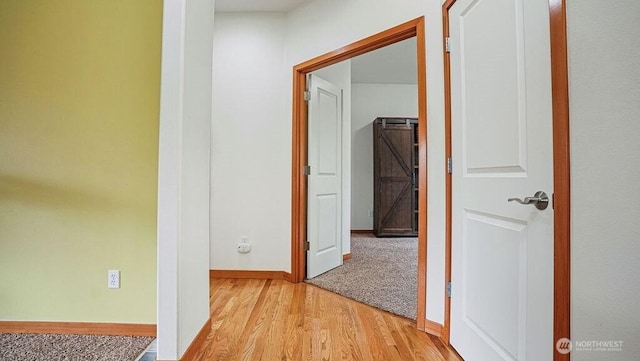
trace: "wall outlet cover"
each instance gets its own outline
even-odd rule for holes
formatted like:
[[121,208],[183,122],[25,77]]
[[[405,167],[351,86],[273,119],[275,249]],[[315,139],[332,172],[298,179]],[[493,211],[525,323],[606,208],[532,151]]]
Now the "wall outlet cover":
[[108,270],[108,288],[116,289],[120,288],[120,271],[118,270]]
[[248,243],[242,243],[242,242],[238,244],[237,249],[239,253],[249,253],[251,250],[251,245]]

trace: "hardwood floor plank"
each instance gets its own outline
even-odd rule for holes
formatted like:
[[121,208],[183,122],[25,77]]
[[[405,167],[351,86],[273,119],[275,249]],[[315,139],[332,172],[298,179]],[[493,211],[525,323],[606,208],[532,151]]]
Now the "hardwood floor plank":
[[343,343],[342,350],[342,354],[348,355],[349,359],[358,360],[362,360],[362,356],[356,338],[356,324],[353,315],[354,311],[352,305],[347,302],[342,302],[339,306],[341,310],[340,318],[342,322],[341,323],[340,335]]
[[418,360],[441,361],[461,361],[458,357],[438,339],[417,330],[414,322],[354,301],[308,284],[293,284],[283,280],[221,279],[212,279],[210,288],[212,325],[210,333],[195,359],[201,361],[327,361],[342,360],[365,361],[405,361]]
[[331,348],[339,346],[337,345],[338,338],[332,339],[332,334],[335,334],[335,319],[334,315],[335,303],[330,297],[319,297],[320,311],[320,333],[319,337],[320,345],[320,353],[319,355],[321,360],[326,360],[335,359]]
[[381,316],[385,325],[395,343],[395,347],[402,359],[403,360],[416,360],[414,351],[410,348],[408,343],[406,339],[402,334],[402,330],[398,326],[399,323],[404,323],[404,321],[390,315],[386,314]]
[[378,313],[373,313],[373,318],[374,316],[376,326],[380,331],[382,338],[387,346],[391,346],[396,347],[396,344],[386,323],[385,323],[383,315],[382,315]]
[[428,335],[428,336],[446,361],[459,361],[460,359],[459,355],[449,347],[445,346],[440,340],[440,339],[435,336],[431,335]]
[[293,287],[293,294],[291,304],[290,312],[287,318],[286,329],[285,333],[286,335],[284,349],[285,360],[303,360],[303,349],[305,309],[307,298],[307,289],[301,284],[295,284]]
[[239,342],[239,346],[242,350],[240,355],[236,359],[241,361],[260,360],[265,346],[264,338],[266,340],[267,332],[273,319],[275,309],[277,309],[277,303],[281,286],[271,280],[266,280],[253,309],[246,323],[245,331]]
[[284,346],[286,333],[287,321],[290,310],[291,300],[293,296],[293,292],[284,292],[285,288],[281,286],[277,296],[277,305],[281,306],[276,308],[273,312],[273,318],[266,333],[265,343],[270,346],[265,349],[262,359],[263,361],[276,360],[281,360],[286,359],[286,355]]
[[398,352],[395,347],[389,348],[387,344],[387,338],[384,336],[375,316],[375,312],[368,312],[364,309],[359,313],[361,321],[362,320],[364,332],[366,336],[366,341],[369,346],[372,358],[372,359],[377,360],[402,361]]
[[361,315],[361,311],[364,312],[370,311],[369,309],[365,309],[362,304],[356,303],[348,303],[352,308],[354,312],[353,313],[355,324],[354,330],[356,330],[355,334],[356,344],[354,345],[359,351],[362,356],[362,360],[374,360],[371,349],[374,345],[367,342],[366,335],[366,325],[362,321]]
[[239,351],[245,346],[238,343],[245,332],[245,327],[250,314],[254,307],[260,294],[259,289],[267,282],[264,280],[248,280],[249,282],[244,283],[245,286],[234,292],[228,300],[219,315],[215,314],[215,321],[211,324],[218,324],[218,319],[221,318],[220,326],[216,329],[212,328],[214,334],[206,360],[232,360],[237,358]]
[[317,317],[318,311],[318,294],[311,288],[306,287],[305,307],[303,313],[302,354],[301,360],[313,360],[312,356],[313,354],[313,340],[314,336],[313,331],[313,325],[314,321]]

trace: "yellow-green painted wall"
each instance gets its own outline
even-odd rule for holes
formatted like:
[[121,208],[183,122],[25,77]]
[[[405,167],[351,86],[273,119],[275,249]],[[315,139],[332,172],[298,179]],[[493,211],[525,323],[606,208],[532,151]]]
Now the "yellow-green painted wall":
[[[0,0],[0,320],[19,320],[156,323],[156,236],[158,135],[162,10],[162,0]],[[121,289],[107,289],[107,269],[120,269]]]

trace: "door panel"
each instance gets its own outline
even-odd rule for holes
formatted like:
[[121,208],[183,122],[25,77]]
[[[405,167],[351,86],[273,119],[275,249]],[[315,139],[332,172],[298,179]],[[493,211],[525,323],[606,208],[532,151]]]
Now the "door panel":
[[[317,137],[319,153],[318,154],[318,174],[324,176],[337,176],[339,167],[341,163],[339,156],[340,150],[338,147],[341,124],[341,113],[341,109],[338,108],[341,100],[340,93],[336,94],[331,93],[331,90],[321,88],[317,88],[317,108],[314,103],[313,109],[318,111],[317,117],[318,121],[315,125],[317,130]],[[315,119],[309,120],[314,121]]]
[[[522,16],[522,10],[517,1],[502,1],[480,0],[469,4],[459,17],[459,43],[461,48],[460,69],[461,100],[463,132],[463,152],[465,164],[465,170],[468,174],[505,173],[519,174],[524,170],[522,162],[526,162],[526,108],[525,91]],[[493,136],[498,129],[501,137]],[[491,84],[489,92],[486,84]]]
[[526,224],[518,220],[470,211],[464,211],[463,238],[462,236],[464,285],[462,285],[463,320],[488,344],[507,355],[506,359],[517,359],[519,337],[524,334],[521,311],[526,308],[525,299],[522,294],[526,280],[526,270],[521,267],[526,264]]
[[458,0],[449,11],[450,35],[452,142],[453,173],[452,178],[452,266],[451,343],[466,361],[497,361],[508,360],[551,361],[553,351],[553,209],[538,210],[533,205],[522,205],[506,199],[532,197],[536,191],[544,191],[552,198],[553,186],[552,131],[549,38],[549,13],[547,0]]
[[308,177],[308,193],[307,238],[309,249],[307,253],[307,278],[311,278],[328,271],[342,264],[342,242],[341,233],[342,207],[341,203],[342,133],[342,89],[315,75],[311,75],[309,79],[309,87],[311,95],[308,105],[308,163],[310,167],[310,173]]
[[411,177],[413,164],[412,155],[413,147],[411,146],[413,137],[413,130],[404,126],[388,126],[379,131],[379,144],[381,147],[380,152],[387,156],[379,156],[380,168],[380,177]]
[[412,227],[412,197],[411,199],[412,189],[411,184],[405,179],[393,180],[395,179],[388,179],[379,187],[381,188],[380,205],[379,210],[381,214],[380,229],[386,232],[410,232]]
[[317,237],[318,242],[317,253],[319,255],[326,252],[330,252],[335,249],[337,244],[336,235],[339,232],[335,215],[339,210],[337,206],[338,201],[335,193],[333,194],[321,194],[317,195],[318,212],[317,213],[318,232]]

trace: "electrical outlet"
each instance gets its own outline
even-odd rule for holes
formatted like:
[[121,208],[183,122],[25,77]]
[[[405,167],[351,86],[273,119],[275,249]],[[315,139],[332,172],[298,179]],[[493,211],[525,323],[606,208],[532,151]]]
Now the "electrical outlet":
[[239,253],[249,253],[251,250],[251,245],[248,243],[244,243],[242,242],[238,244],[237,249]]
[[368,213],[368,217],[373,217],[373,210],[368,210],[367,215]]
[[241,239],[239,244],[238,242],[237,251],[240,253],[249,253],[251,250],[251,246],[249,242],[249,237],[247,236],[241,236],[240,239]]
[[120,288],[120,271],[118,270],[108,270],[108,288],[113,288],[115,289]]

